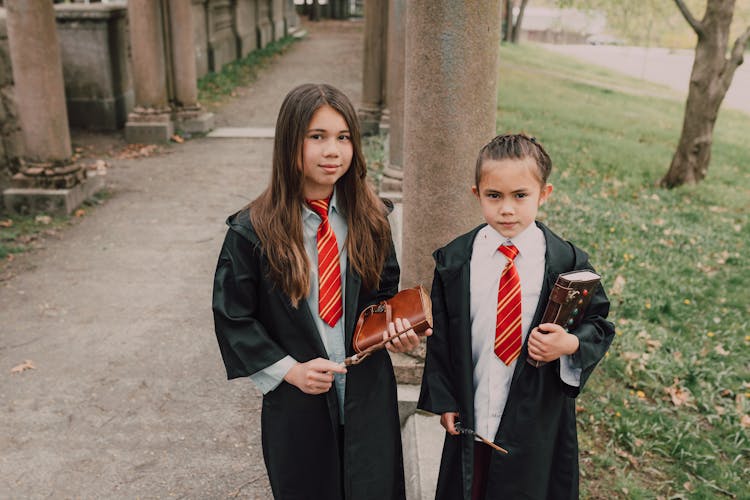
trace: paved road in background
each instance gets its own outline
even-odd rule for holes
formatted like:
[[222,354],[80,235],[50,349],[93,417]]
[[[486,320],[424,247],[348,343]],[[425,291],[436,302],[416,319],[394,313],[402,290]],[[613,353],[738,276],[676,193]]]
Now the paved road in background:
[[[591,63],[612,69],[630,76],[662,84],[674,89],[687,96],[694,55],[693,50],[682,50],[676,51],[660,48],[626,47],[618,46],[566,45],[552,45],[544,44],[545,48]],[[750,114],[750,63],[747,56],[745,63],[738,67],[722,106],[743,111]]]
[[[224,219],[260,193],[270,179],[271,139],[222,139],[200,138],[166,148],[167,153],[137,160],[111,160],[107,178],[114,195],[104,204],[88,212],[79,223],[44,241],[45,249],[16,258],[9,270],[15,276],[0,283],[0,499],[167,499],[271,499],[262,458],[259,427],[260,395],[245,378],[228,383],[213,331],[211,293],[214,267],[226,229]],[[307,37],[261,72],[257,81],[216,112],[218,126],[272,127],[284,95],[297,83],[327,81],[345,90],[357,106],[361,89],[362,21],[317,23]],[[36,368],[12,375],[11,368],[31,359]]]

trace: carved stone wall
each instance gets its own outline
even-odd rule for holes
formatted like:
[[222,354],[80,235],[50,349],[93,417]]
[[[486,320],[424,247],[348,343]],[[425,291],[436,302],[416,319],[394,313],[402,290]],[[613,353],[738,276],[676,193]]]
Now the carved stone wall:
[[63,69],[69,124],[74,127],[109,130],[120,129],[125,122],[134,102],[133,90],[127,54],[128,41],[127,26],[127,9],[125,5],[95,4],[61,4],[55,6]]
[[18,171],[17,160],[23,156],[23,142],[20,125],[16,109],[11,64],[6,27],[5,10],[0,7],[0,191],[8,187],[10,176]]

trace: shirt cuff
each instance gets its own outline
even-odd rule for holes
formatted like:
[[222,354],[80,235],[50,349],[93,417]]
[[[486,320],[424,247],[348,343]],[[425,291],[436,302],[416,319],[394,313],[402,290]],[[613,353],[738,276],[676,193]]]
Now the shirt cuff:
[[249,378],[264,395],[279,386],[288,372],[297,362],[295,359],[288,355],[277,362],[249,376]]
[[580,382],[582,369],[576,365],[575,354],[571,355],[562,355],[560,358],[560,379],[566,384],[573,387],[580,387]]

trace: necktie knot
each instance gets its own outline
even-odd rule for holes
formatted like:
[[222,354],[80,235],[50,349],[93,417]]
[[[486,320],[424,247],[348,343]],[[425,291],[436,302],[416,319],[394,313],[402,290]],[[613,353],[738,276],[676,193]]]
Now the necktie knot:
[[330,198],[315,200],[306,200],[309,207],[321,217],[321,219],[326,220],[328,217],[328,210]]
[[515,259],[519,252],[518,248],[511,244],[512,245],[502,245],[497,248],[502,253],[511,261]]

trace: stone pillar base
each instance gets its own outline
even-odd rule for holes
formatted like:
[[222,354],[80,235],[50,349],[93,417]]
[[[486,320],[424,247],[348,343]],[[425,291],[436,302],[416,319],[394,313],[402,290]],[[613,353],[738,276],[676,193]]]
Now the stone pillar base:
[[169,141],[174,132],[174,124],[172,120],[171,111],[169,108],[150,108],[136,107],[132,113],[128,116],[128,120],[125,126],[125,138],[128,143],[146,144],[153,143],[165,143]]
[[69,215],[86,200],[104,187],[104,177],[100,175],[91,175],[81,182],[69,188],[59,189],[31,188],[10,188],[3,191],[3,199],[6,210],[11,213],[18,214],[24,214],[43,213],[51,215]]
[[214,129],[214,117],[213,113],[207,112],[179,112],[176,114],[175,127],[179,130],[193,134],[205,134]]
[[174,132],[174,126],[171,121],[161,122],[150,122],[128,121],[125,126],[125,138],[127,143],[147,144],[154,143],[165,143],[169,141]]

